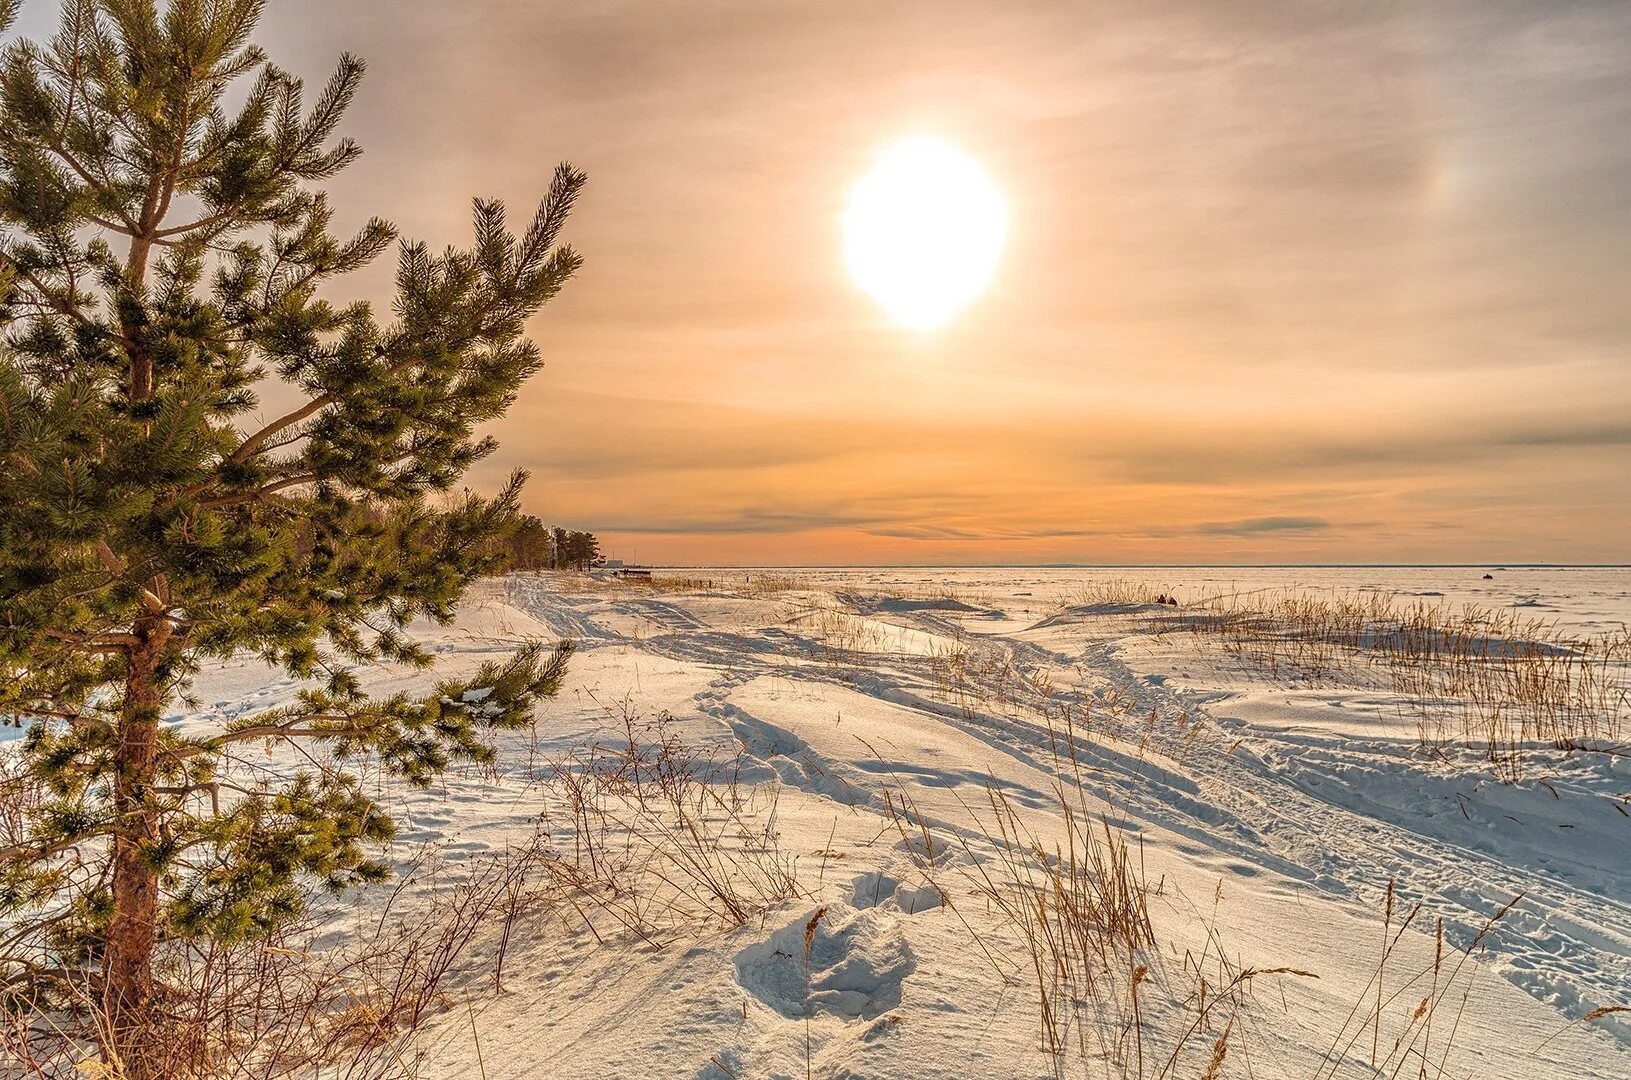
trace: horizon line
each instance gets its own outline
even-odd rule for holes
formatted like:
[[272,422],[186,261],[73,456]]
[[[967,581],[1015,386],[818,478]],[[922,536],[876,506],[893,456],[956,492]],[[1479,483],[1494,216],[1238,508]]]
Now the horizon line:
[[624,563],[648,569],[948,569],[1485,569],[1489,571],[1519,569],[1631,569],[1631,563],[1501,562],[1492,560],[1487,562],[1445,563],[1083,563],[1069,562],[1047,563],[717,563]]

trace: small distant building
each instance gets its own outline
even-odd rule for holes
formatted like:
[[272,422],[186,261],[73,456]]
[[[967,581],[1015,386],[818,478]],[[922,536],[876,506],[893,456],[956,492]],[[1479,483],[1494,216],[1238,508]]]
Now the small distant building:
[[621,570],[625,565],[623,561],[619,559],[605,559],[600,564],[603,568],[611,570]]

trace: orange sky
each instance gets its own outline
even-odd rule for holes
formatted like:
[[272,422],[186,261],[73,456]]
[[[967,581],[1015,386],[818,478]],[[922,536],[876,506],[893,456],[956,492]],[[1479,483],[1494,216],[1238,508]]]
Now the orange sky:
[[[341,222],[379,212],[435,244],[466,241],[469,195],[496,195],[527,208],[561,157],[587,169],[592,184],[568,233],[588,266],[533,327],[550,360],[497,431],[504,449],[473,476],[482,486],[518,463],[533,471],[528,508],[553,522],[600,532],[611,554],[653,563],[1631,561],[1631,67],[1631,7],[1621,3],[1086,3],[655,2],[284,0],[272,4],[260,37],[280,63],[319,80],[342,48],[364,54],[371,72],[347,127],[367,152],[335,187]],[[943,331],[900,331],[844,274],[837,222],[849,187],[884,142],[915,132],[941,135],[975,157],[1009,197],[1009,242],[992,289]],[[366,296],[389,281],[384,265],[355,285]],[[51,13],[25,3],[25,32]]]

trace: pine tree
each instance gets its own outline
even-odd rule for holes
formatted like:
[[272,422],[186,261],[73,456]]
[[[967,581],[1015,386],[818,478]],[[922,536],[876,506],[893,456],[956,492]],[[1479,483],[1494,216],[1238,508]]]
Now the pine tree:
[[[375,661],[430,663],[403,630],[416,616],[446,621],[466,584],[493,565],[492,544],[518,513],[519,473],[494,498],[437,498],[495,446],[476,427],[503,414],[541,359],[522,326],[579,267],[578,255],[556,242],[584,176],[563,164],[531,223],[512,233],[500,202],[474,202],[474,247],[433,254],[424,244],[401,242],[390,318],[363,302],[331,303],[318,292],[396,244],[396,229],[380,218],[341,238],[320,185],[358,158],[358,145],[335,134],[365,67],[349,54],[313,100],[250,41],[265,0],[67,0],[55,38],[11,43],[0,57],[0,711],[24,728],[22,767],[42,791],[21,842],[0,848],[0,917],[35,931],[33,960],[9,951],[0,990],[39,993],[48,978],[88,979],[102,996],[128,1066],[142,1077],[154,998],[153,954],[167,942],[254,935],[297,913],[313,885],[339,890],[385,873],[376,857],[392,826],[346,765],[364,757],[407,781],[425,783],[452,761],[490,759],[489,732],[528,723],[534,701],[556,691],[568,650],[533,647],[422,697],[368,698],[354,668]],[[248,652],[309,682],[293,703],[201,734],[161,723],[204,660]],[[225,768],[234,748],[269,742],[316,742],[328,751],[289,782],[249,781]],[[257,393],[272,380],[299,404],[259,420]],[[0,33],[12,23],[18,0],[0,0]]]
[[591,569],[600,554],[598,540],[592,533],[574,531],[569,534],[570,561],[572,568],[586,571]]
[[505,568],[516,570],[535,570],[549,568],[551,535],[547,526],[536,516],[527,514],[522,516],[504,547]]
[[568,567],[568,531],[561,527],[553,527],[552,532],[552,550],[551,569],[564,569]]

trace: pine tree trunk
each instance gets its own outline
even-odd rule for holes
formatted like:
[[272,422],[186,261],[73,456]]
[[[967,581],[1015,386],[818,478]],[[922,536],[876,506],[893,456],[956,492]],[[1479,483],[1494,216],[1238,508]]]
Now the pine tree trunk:
[[159,880],[148,848],[158,840],[157,815],[151,799],[156,776],[157,736],[163,701],[158,678],[161,655],[169,635],[169,624],[161,619],[139,621],[135,630],[142,643],[130,651],[115,756],[117,767],[114,789],[115,830],[112,887],[113,909],[107,932],[103,969],[105,981],[104,1000],[116,1051],[130,1080],[144,1080],[157,1075],[149,1043],[153,982],[152,963],[157,934]]

